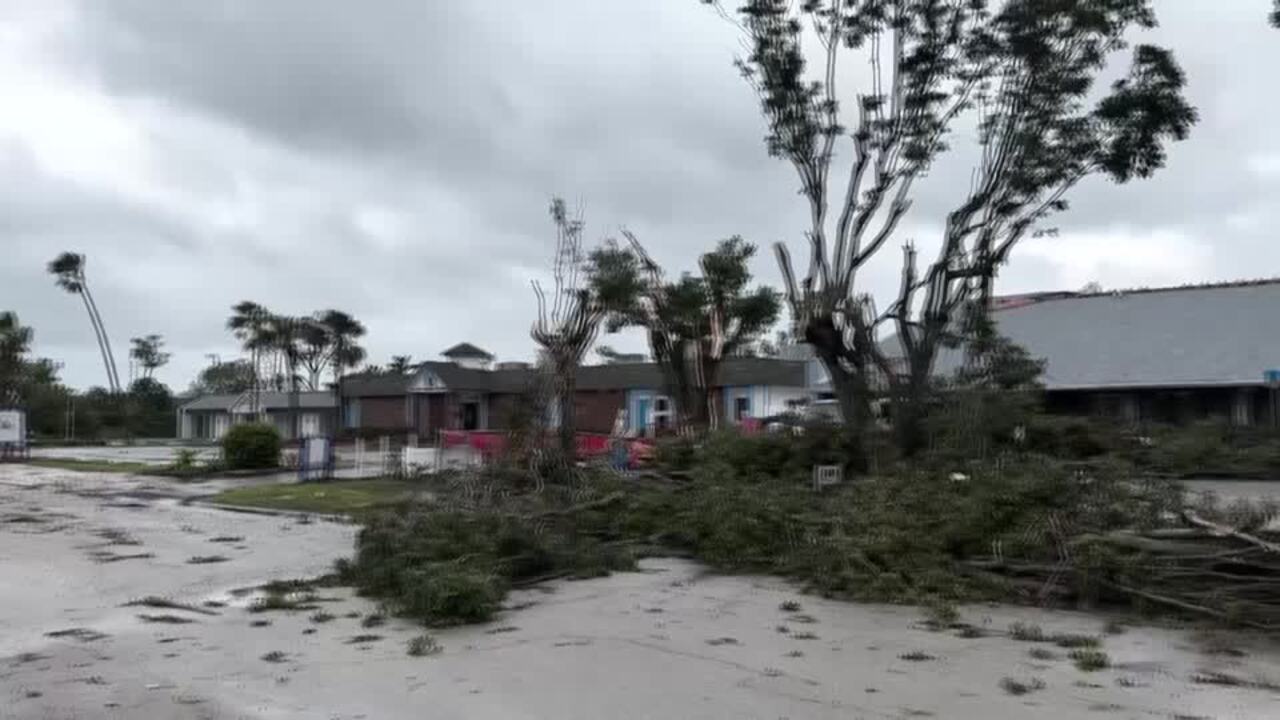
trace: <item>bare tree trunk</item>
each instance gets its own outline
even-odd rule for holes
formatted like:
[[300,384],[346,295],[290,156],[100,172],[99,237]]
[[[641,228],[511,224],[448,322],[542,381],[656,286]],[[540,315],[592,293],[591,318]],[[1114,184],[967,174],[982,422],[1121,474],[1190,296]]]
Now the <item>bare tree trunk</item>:
[[559,425],[558,431],[560,450],[566,462],[572,464],[576,459],[576,427],[575,419],[576,363],[572,357],[566,362],[564,358],[557,361],[558,368],[557,372]]

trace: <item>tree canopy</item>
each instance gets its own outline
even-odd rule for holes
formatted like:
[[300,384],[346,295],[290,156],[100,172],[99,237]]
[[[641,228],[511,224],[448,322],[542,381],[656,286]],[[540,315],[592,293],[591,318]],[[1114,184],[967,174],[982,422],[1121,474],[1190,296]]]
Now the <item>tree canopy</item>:
[[[1148,43],[1131,47],[1128,69],[1103,92],[1094,87],[1097,79],[1128,46],[1130,32],[1152,27],[1157,22],[1149,0],[969,0],[950,2],[935,0],[747,0],[733,14],[713,3],[743,30],[749,52],[737,66],[760,97],[768,152],[794,166],[809,209],[807,274],[800,278],[786,243],[776,245],[796,335],[811,344],[829,372],[846,421],[857,432],[865,418],[872,387],[886,385],[895,407],[918,406],[938,348],[954,328],[957,313],[970,302],[986,303],[997,271],[1017,243],[1052,214],[1067,209],[1066,193],[1087,176],[1100,175],[1121,183],[1151,175],[1165,163],[1168,143],[1185,138],[1197,116],[1183,96],[1185,78],[1169,50]],[[899,224],[912,206],[913,186],[957,138],[976,139],[973,179],[941,222],[937,259],[921,268],[913,242],[904,243],[898,296],[881,312],[856,281],[857,271],[898,235]],[[878,334],[884,325],[893,328],[906,363],[882,356]],[[842,71],[841,61],[856,52],[869,60],[869,72]],[[848,152],[848,174],[841,187],[833,177],[840,148]],[[977,131],[963,135],[951,131],[971,124]]]
[[715,426],[719,417],[712,404],[711,391],[717,384],[721,361],[751,344],[776,321],[780,305],[777,293],[769,287],[749,288],[751,276],[747,265],[756,248],[737,236],[720,241],[714,250],[700,256],[701,275],[682,274],[678,280],[667,281],[661,268],[650,258],[636,237],[628,233],[629,247],[612,241],[591,254],[591,285],[598,297],[607,298],[608,326],[612,332],[629,325],[646,329],[652,354],[662,369],[667,392],[675,401],[684,425],[704,427]]

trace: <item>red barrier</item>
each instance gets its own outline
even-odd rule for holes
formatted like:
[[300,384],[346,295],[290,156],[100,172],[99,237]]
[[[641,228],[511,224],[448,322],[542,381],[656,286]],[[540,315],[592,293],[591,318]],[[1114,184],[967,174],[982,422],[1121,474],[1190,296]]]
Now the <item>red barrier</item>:
[[[473,448],[486,460],[493,459],[506,451],[508,444],[508,435],[502,431],[482,431],[442,430],[439,435],[442,448],[466,446]],[[577,433],[575,437],[577,457],[582,458],[594,458],[609,455],[614,440],[609,435],[594,433]],[[628,457],[628,464],[634,467],[638,462],[649,459],[652,455],[653,449],[652,441],[644,439],[625,440]]]

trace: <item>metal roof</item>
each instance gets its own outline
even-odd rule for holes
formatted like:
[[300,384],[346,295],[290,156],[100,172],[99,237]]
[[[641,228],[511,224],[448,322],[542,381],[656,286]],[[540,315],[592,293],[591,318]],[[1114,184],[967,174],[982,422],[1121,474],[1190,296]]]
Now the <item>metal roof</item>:
[[[1264,369],[1280,368],[1280,281],[1266,281],[1105,293],[1044,300],[993,312],[1000,333],[1027,349],[1031,356],[1047,360],[1044,382],[1047,389],[1067,389],[1260,385]],[[937,361],[936,372],[949,375],[963,361],[963,349],[944,350]]]

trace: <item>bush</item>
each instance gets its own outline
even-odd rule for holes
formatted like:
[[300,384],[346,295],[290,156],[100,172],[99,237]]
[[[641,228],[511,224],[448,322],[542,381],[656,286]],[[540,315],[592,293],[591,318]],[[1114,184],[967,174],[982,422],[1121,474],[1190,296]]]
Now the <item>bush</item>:
[[277,430],[271,425],[250,423],[233,425],[222,440],[222,448],[226,466],[231,470],[276,468],[279,464],[281,439]]

